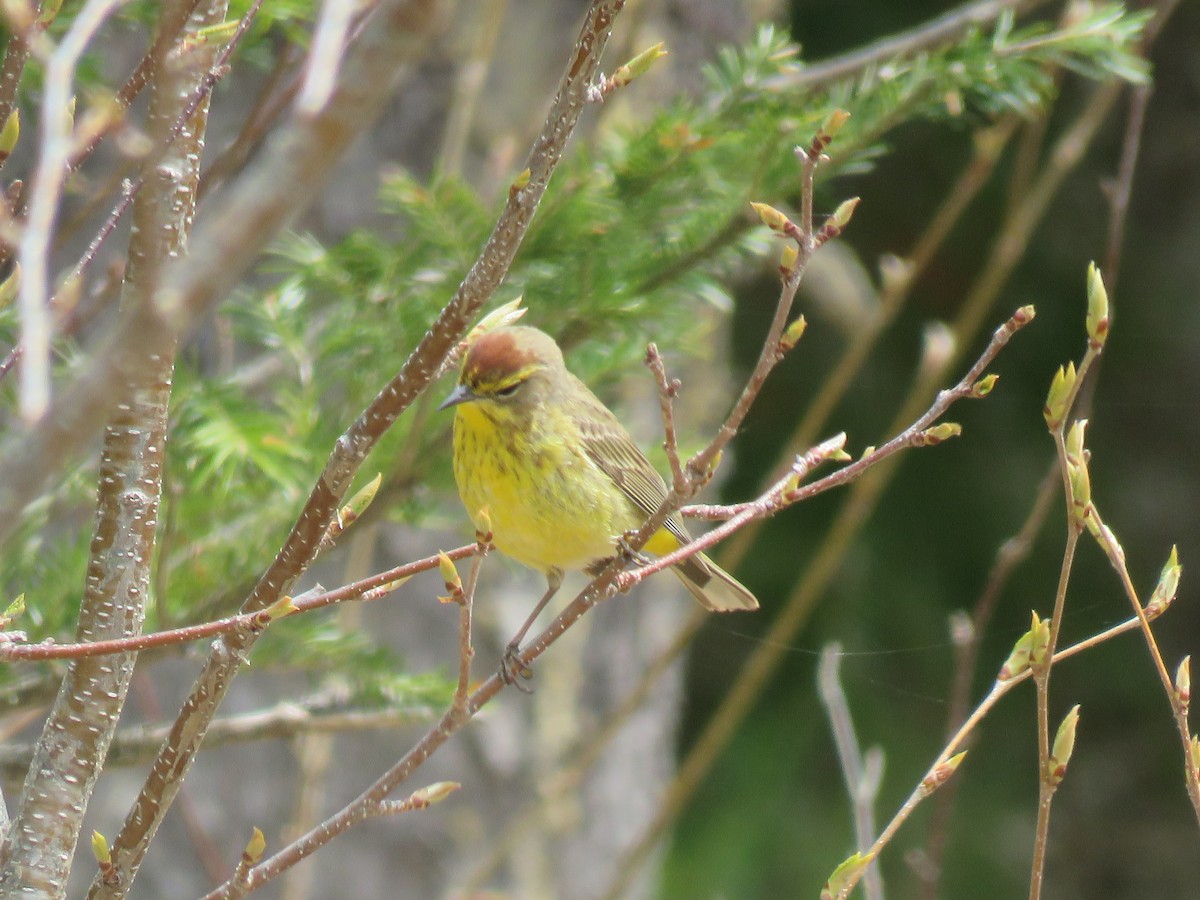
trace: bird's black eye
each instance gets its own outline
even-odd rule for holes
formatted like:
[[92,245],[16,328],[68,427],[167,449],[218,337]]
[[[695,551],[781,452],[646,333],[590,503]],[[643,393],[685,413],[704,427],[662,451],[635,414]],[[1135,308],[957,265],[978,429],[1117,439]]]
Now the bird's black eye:
[[495,391],[496,396],[501,397],[510,397],[514,395],[522,384],[522,382],[515,382],[515,383],[499,389]]

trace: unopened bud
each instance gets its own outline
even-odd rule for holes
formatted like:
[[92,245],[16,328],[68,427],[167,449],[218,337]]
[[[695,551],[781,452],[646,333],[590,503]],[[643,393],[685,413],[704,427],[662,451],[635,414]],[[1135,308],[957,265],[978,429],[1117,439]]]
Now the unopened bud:
[[1020,675],[1029,668],[1030,659],[1034,641],[1034,631],[1038,625],[1037,613],[1033,613],[1034,626],[1017,640],[1008,658],[1002,666],[998,675],[998,680],[1003,681],[1010,680]]
[[798,248],[794,245],[789,243],[784,245],[783,249],[781,253],[779,268],[781,276],[785,278],[791,275],[796,265],[798,258]]
[[416,807],[423,808],[439,803],[461,788],[461,784],[457,782],[445,781],[435,783],[417,790],[411,795],[410,799]]
[[751,201],[750,205],[763,223],[772,230],[778,232],[785,232],[792,224],[790,219],[783,213],[768,204]]
[[1069,362],[1066,367],[1060,367],[1053,378],[1047,397],[1043,412],[1044,418],[1050,431],[1055,431],[1062,426],[1069,408],[1077,378],[1076,370],[1073,362]]
[[26,612],[25,594],[21,593],[10,603],[0,615],[0,631],[6,630],[14,621]]
[[1177,547],[1173,546],[1167,562],[1161,571],[1160,576],[1146,609],[1146,613],[1149,618],[1154,618],[1161,614],[1174,599],[1177,592],[1182,569],[1178,561]]
[[454,563],[447,554],[439,550],[438,555],[439,570],[450,596],[438,597],[441,602],[456,602],[463,596],[463,586]]
[[807,327],[807,323],[804,316],[801,315],[790,323],[781,337],[779,343],[779,349],[781,354],[785,354],[791,351],[796,345],[803,335]]
[[862,877],[864,871],[874,858],[874,853],[867,853],[855,852],[838,866],[829,877],[822,889],[820,896],[821,900],[832,900],[841,896]]
[[1086,327],[1092,348],[1099,349],[1105,342],[1109,329],[1109,300],[1102,276],[1093,261],[1089,264],[1087,276],[1087,307]]
[[957,423],[950,422],[937,425],[919,432],[914,437],[914,446],[931,446],[939,444],[946,440],[961,435],[962,427]]
[[1065,775],[1074,747],[1080,708],[1077,703],[1068,713],[1058,728],[1047,764],[1046,779],[1053,786],[1057,786],[1062,780]]
[[1041,620],[1035,610],[1031,615],[1031,627],[1030,632],[1031,638],[1029,654],[1029,665],[1036,673],[1044,669],[1049,664],[1049,658],[1051,631],[1049,620]]
[[849,223],[860,201],[860,197],[853,197],[844,201],[836,208],[834,212],[826,221],[826,226],[831,226],[836,229],[839,234]]
[[642,75],[660,58],[667,55],[663,42],[659,42],[638,54],[623,65],[617,68],[609,80],[612,87],[623,87],[636,78]]
[[354,494],[338,512],[338,525],[344,530],[365,512],[369,508],[377,493],[382,481],[381,473],[378,474],[366,485]]
[[111,863],[111,857],[108,843],[104,835],[97,830],[94,830],[91,839],[91,845],[94,858],[100,863]]
[[0,164],[6,159],[14,149],[18,141],[20,133],[20,115],[18,109],[14,109],[9,115],[0,131]]
[[967,754],[967,751],[962,751],[932,769],[921,782],[920,789],[922,797],[927,797],[944,784],[955,772]]
[[258,827],[254,827],[252,831],[252,835],[245,847],[242,854],[243,862],[247,865],[255,865],[262,857],[266,847],[265,837],[262,832]]
[[284,596],[270,605],[263,611],[268,622],[270,622],[293,614],[299,612],[291,596]]
[[993,389],[998,380],[998,374],[988,374],[973,385],[971,391],[972,398],[979,399],[987,396]]

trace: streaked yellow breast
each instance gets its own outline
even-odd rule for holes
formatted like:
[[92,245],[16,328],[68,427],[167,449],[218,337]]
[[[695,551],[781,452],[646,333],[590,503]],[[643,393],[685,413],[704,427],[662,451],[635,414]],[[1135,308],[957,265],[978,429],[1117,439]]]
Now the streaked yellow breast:
[[478,526],[478,511],[487,507],[496,547],[519,562],[544,572],[553,568],[575,570],[613,554],[615,538],[640,524],[642,517],[623,493],[586,455],[571,417],[547,412],[536,424],[514,410],[481,403],[464,403],[457,408],[454,426],[454,470],[462,502]]

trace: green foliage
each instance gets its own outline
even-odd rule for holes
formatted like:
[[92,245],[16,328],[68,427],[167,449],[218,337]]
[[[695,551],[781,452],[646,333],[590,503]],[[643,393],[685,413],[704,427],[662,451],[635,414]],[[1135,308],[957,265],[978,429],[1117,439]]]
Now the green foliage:
[[[648,334],[679,347],[711,321],[697,305],[728,309],[727,275],[741,258],[768,253],[772,240],[747,211],[747,201],[796,196],[798,169],[792,152],[835,107],[853,111],[822,177],[868,167],[887,131],[902,120],[949,116],[954,95],[974,117],[1009,109],[1030,112],[1054,89],[1043,67],[1060,63],[1093,77],[1143,78],[1146,70],[1129,49],[1145,20],[1105,5],[1077,24],[1015,29],[1006,21],[990,36],[974,32],[955,45],[874,68],[851,81],[812,90],[805,87],[796,48],[768,26],[744,49],[723,51],[707,73],[708,92],[658,111],[645,121],[605,131],[593,147],[578,150],[553,181],[499,300],[524,292],[532,321],[562,335],[576,369],[589,381],[627,370],[641,359]],[[355,231],[333,247],[301,234],[280,239],[265,273],[273,280],[266,289],[241,292],[223,313],[232,329],[240,367],[215,371],[208,365],[181,366],[174,400],[160,564],[166,589],[152,620],[177,622],[230,611],[278,547],[337,436],[393,374],[463,277],[491,227],[497,207],[452,175],[436,174],[427,185],[396,172],[380,185],[380,208],[389,225]],[[35,627],[43,634],[64,635],[81,581],[87,501],[82,480],[29,514],[25,535],[3,561],[5,596],[27,591]],[[336,616],[306,616],[275,625],[255,663],[347,673],[376,698],[417,690],[365,633],[345,631]],[[450,477],[444,441],[450,418],[431,414],[432,398],[425,398],[394,427],[369,465],[385,474],[391,514],[418,526],[429,517]],[[261,38],[273,28],[292,29],[312,16],[312,2],[266,3],[243,55],[261,53]],[[123,9],[128,22],[150,21],[159,5],[140,1]],[[45,528],[52,516],[75,527]],[[242,0],[229,11],[233,19],[249,4]]]

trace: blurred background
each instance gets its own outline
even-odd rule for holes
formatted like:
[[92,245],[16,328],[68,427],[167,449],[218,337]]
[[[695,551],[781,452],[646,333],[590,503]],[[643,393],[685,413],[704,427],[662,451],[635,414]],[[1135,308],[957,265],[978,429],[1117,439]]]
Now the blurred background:
[[[883,752],[875,821],[886,823],[924,775],[954,719],[983,697],[1033,611],[1051,613],[1067,529],[1060,489],[1044,490],[1055,454],[1040,411],[1054,370],[1084,353],[1085,267],[1101,264],[1112,300],[1112,335],[1085,394],[1093,494],[1145,601],[1174,543],[1185,568],[1179,599],[1155,627],[1169,669],[1200,646],[1189,564],[1197,555],[1195,284],[1200,283],[1200,9],[1169,4],[1148,52],[1153,84],[1096,100],[1120,65],[1083,40],[1055,54],[985,65],[996,19],[894,65],[885,55],[849,79],[806,81],[804,64],[837,57],[955,10],[951,3],[631,0],[619,21],[603,70],[661,39],[670,56],[586,117],[499,300],[524,293],[528,322],[556,333],[573,367],[616,407],[648,451],[661,441],[656,394],[639,358],[652,338],[684,385],[678,416],[685,450],[701,447],[754,364],[778,295],[778,248],[745,208],[749,199],[798,210],[798,168],[790,154],[836,106],[854,114],[816,185],[818,217],[851,195],[863,199],[846,234],[817,255],[796,303],[811,327],[771,377],[706,501],[753,498],[789,453],[844,430],[852,456],[891,437],[968,368],[996,326],[1029,303],[1038,314],[988,369],[1001,377],[991,396],[952,409],[964,435],[937,447],[908,451],[865,481],[788,509],[716,553],[763,601],[759,614],[698,618],[687,596],[661,578],[602,606],[537,663],[531,696],[507,690],[410,785],[453,779],[464,789],[433,811],[363,825],[263,892],[264,896],[810,898],[855,846],[853,813],[816,677],[821,650],[837,643],[840,681],[861,747]],[[362,136],[314,207],[182,355],[155,628],[232,610],[275,551],[336,436],[395,370],[469,265],[541,121],[586,5],[582,0],[487,0],[459,8],[370,134]],[[220,880],[255,824],[274,846],[349,800],[425,732],[454,675],[457,615],[432,600],[442,585],[426,574],[386,601],[276,625],[226,703],[227,715],[275,715],[290,703],[318,713],[370,712],[372,727],[335,736],[288,729],[207,749],[138,881],[133,896],[190,896]],[[1051,818],[1045,897],[1191,897],[1200,878],[1195,816],[1184,788],[1181,746],[1143,639],[1130,632],[1054,668],[1050,722],[1081,705],[1079,740]],[[1026,683],[986,716],[953,782],[921,806],[882,855],[889,897],[1007,898],[1027,892],[1038,793],[1034,692]],[[381,499],[311,577],[329,588],[471,538],[449,477],[448,419],[432,413],[448,378],[394,430],[364,472],[385,474]],[[90,466],[81,466],[31,518],[5,577],[9,592],[41,590],[35,638],[69,629],[86,551]],[[296,65],[310,10],[300,3],[267,19],[215,99],[208,153],[224,162],[249,113]],[[493,555],[482,570],[476,673],[482,678],[541,590],[540,578]],[[1131,608],[1104,554],[1083,539],[1069,585],[1061,642],[1073,643],[1129,618]],[[170,719],[204,649],[143,659],[127,716],[130,726]],[[144,775],[146,757],[118,741],[88,825],[112,833]],[[137,4],[87,76],[116,81],[143,52],[148,11]],[[1079,4],[1023,3],[1017,25],[1083,22],[1096,11]],[[1001,549],[1031,521],[1021,556],[982,615],[978,607]],[[1123,232],[1114,243],[1114,208],[1133,135],[1140,138]],[[13,747],[37,736],[37,704],[8,723]],[[865,352],[839,396],[828,385],[853,347]],[[758,689],[727,699],[747,670],[759,673]],[[5,761],[6,796],[22,771],[16,750]],[[898,271],[930,247],[905,291]],[[956,213],[942,240],[928,238],[949,208]],[[964,634],[974,634],[977,663],[966,665]]]

